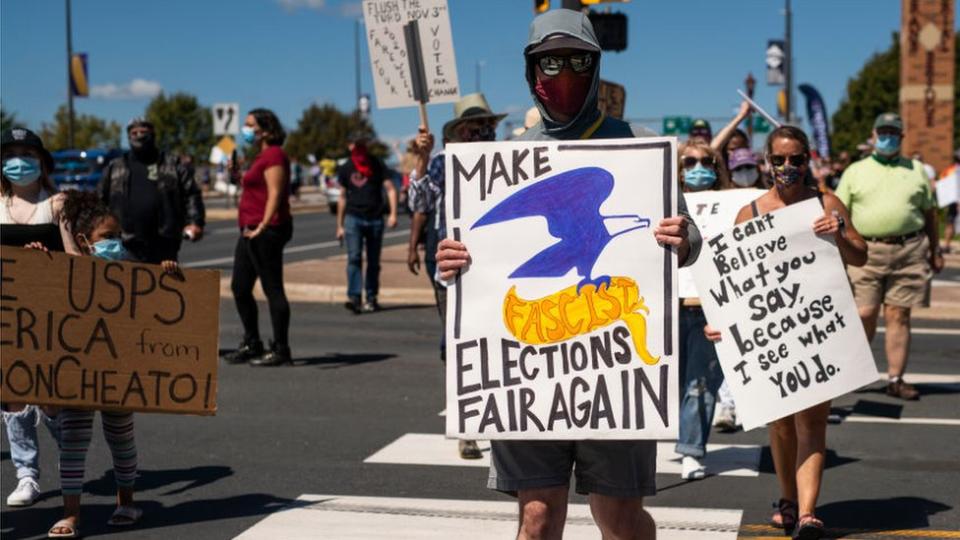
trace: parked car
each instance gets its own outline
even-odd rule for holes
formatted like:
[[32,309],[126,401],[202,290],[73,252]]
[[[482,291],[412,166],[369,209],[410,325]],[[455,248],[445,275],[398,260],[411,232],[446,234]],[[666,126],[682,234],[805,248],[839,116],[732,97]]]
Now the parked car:
[[52,179],[59,189],[70,189],[91,190],[95,188],[101,179],[103,170],[111,160],[122,155],[122,151],[118,149],[91,149],[87,150],[67,150],[57,151],[52,153],[55,163]]

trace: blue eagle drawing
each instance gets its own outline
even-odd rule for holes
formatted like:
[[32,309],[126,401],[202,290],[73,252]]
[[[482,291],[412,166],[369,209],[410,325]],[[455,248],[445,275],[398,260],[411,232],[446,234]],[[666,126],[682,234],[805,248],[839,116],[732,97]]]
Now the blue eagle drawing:
[[607,170],[597,167],[584,167],[567,171],[524,188],[497,204],[472,225],[471,229],[527,217],[541,216],[546,219],[549,231],[558,241],[529,259],[510,274],[509,278],[563,277],[573,268],[582,279],[577,286],[577,292],[585,285],[591,284],[598,288],[603,284],[610,285],[610,275],[594,275],[593,270],[599,256],[613,238],[631,231],[650,227],[650,219],[633,214],[604,216],[600,214],[600,206],[611,195],[614,185],[614,178]]

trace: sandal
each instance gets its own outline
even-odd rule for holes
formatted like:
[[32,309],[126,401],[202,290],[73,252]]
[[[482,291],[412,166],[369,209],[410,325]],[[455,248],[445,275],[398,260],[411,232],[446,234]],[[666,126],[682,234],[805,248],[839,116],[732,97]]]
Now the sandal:
[[773,504],[777,509],[770,518],[770,525],[776,528],[783,529],[787,531],[794,529],[797,523],[797,516],[799,511],[797,502],[781,498],[777,503]]
[[818,540],[824,536],[825,530],[823,522],[817,518],[812,514],[805,514],[800,516],[798,526],[794,534],[794,538],[800,540]]
[[[73,521],[66,519],[61,519],[54,524],[48,531],[47,538],[66,538],[73,539],[80,538],[80,533],[78,528]],[[68,532],[54,532],[55,529],[62,529]]]
[[133,506],[118,506],[107,523],[108,525],[116,527],[126,527],[134,525],[139,520],[143,513],[143,510]]

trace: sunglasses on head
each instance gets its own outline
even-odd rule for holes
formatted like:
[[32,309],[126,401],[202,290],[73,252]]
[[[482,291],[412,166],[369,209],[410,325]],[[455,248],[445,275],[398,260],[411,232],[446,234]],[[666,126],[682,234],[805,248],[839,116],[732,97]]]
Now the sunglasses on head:
[[779,155],[770,155],[769,160],[772,165],[778,167],[783,166],[788,161],[793,167],[800,167],[807,163],[808,157],[804,154],[794,154],[789,156]]
[[542,56],[538,59],[538,64],[542,72],[546,75],[551,77],[558,75],[566,63],[576,73],[583,73],[591,69],[593,62],[593,53],[578,53],[565,56],[548,55]]
[[681,161],[682,165],[684,169],[691,169],[695,167],[698,162],[705,168],[713,168],[715,163],[714,157],[708,155],[698,159],[697,157],[688,156],[684,156]]

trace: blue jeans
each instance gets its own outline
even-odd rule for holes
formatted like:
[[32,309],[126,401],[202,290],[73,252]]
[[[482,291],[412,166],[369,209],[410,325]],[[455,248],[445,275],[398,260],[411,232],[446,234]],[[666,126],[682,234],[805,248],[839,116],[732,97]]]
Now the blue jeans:
[[[384,222],[382,218],[369,219],[347,214],[344,223],[346,242],[348,253],[347,275],[348,281],[348,296],[352,299],[359,299],[361,295],[361,289],[365,289],[367,301],[375,300],[378,294],[379,286],[380,261],[384,228]],[[365,280],[362,274],[362,254],[365,244],[367,264]]]
[[27,406],[25,410],[14,413],[4,412],[3,417],[10,446],[10,457],[16,469],[18,479],[27,478],[40,479],[38,439],[36,426],[40,417],[46,425],[54,439],[58,441],[57,425],[55,421],[42,414],[35,406]]
[[701,309],[681,307],[679,320],[680,332],[679,338],[681,399],[680,403],[679,438],[675,451],[681,455],[701,458],[705,455],[717,398],[717,392],[724,379],[714,344],[707,340],[704,334],[706,319]]

